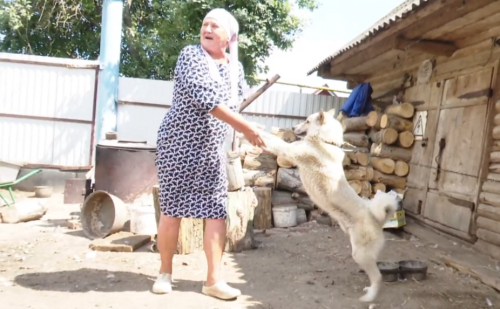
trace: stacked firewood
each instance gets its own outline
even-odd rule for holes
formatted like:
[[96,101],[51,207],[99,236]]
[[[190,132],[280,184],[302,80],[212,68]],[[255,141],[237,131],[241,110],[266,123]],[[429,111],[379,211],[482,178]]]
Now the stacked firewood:
[[406,186],[406,177],[409,173],[409,165],[412,155],[412,147],[414,142],[413,125],[414,106],[408,102],[389,106],[383,111],[377,110],[370,112],[367,116],[347,118],[342,119],[345,141],[357,147],[355,149],[346,149],[345,175],[350,184],[360,196],[370,198],[379,190],[385,192],[393,190],[399,193],[404,193]]

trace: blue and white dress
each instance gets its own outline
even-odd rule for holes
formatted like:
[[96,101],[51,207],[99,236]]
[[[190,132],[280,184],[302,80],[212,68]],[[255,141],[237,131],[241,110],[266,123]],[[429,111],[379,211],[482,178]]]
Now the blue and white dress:
[[[156,162],[160,193],[160,206],[162,213],[171,217],[221,219],[226,219],[227,180],[226,171],[226,153],[224,149],[225,138],[229,131],[230,126],[209,114],[212,109],[221,104],[227,104],[236,113],[239,105],[230,105],[230,77],[229,64],[216,64],[223,82],[217,82],[209,76],[208,62],[200,45],[188,45],[181,50],[175,69],[175,81],[172,106],[166,114],[158,130]],[[239,62],[239,97],[243,99],[243,67]]]

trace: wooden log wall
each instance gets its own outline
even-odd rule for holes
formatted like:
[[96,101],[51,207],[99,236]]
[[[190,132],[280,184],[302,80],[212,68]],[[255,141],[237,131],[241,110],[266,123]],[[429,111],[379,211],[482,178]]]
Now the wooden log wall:
[[481,188],[481,192],[479,196],[479,202],[476,213],[476,235],[478,239],[474,246],[479,250],[495,258],[500,260],[500,134],[497,133],[500,132],[500,99],[495,104],[491,134],[492,139],[489,156],[489,170],[486,179],[483,183]]

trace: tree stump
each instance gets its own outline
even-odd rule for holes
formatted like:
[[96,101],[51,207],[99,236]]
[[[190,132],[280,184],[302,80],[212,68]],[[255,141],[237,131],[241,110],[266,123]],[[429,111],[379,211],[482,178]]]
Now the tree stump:
[[300,178],[300,174],[298,169],[291,169],[279,168],[277,175],[276,184],[276,188],[284,190],[291,192],[296,192],[308,195],[302,183]]
[[227,229],[226,236],[226,241],[225,252],[240,252],[246,250],[254,249],[254,238],[253,221],[255,209],[258,202],[255,194],[251,187],[245,187],[240,191],[228,192],[227,207],[227,214],[226,225]]
[[228,191],[233,191],[241,189],[245,184],[245,179],[244,179],[242,167],[240,155],[238,152],[229,151],[227,154],[227,158],[226,167],[228,183]]
[[253,190],[257,200],[257,205],[255,209],[254,215],[253,224],[254,229],[259,229],[263,230],[272,228],[272,206],[271,202],[272,196],[272,188],[254,188]]
[[394,105],[390,105],[386,107],[385,112],[387,114],[395,115],[404,118],[412,118],[414,114],[415,109],[413,105],[410,103],[402,103],[400,104]]
[[366,116],[363,116],[359,117],[344,118],[341,123],[342,124],[343,132],[350,132],[363,131],[367,129],[368,129],[368,125],[366,123]]

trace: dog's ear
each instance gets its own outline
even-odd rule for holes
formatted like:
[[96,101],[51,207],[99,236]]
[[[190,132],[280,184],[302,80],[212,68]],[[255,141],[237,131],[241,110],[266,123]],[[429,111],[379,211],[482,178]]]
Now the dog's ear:
[[319,113],[318,120],[319,124],[321,125],[325,124],[326,118],[328,116],[324,114],[326,113],[322,110],[321,109]]

